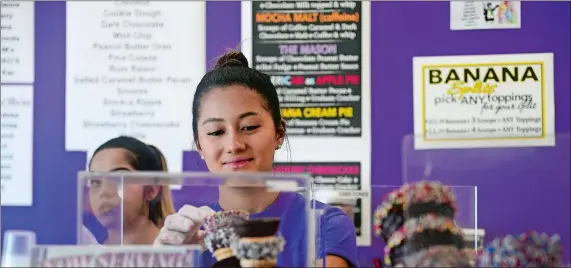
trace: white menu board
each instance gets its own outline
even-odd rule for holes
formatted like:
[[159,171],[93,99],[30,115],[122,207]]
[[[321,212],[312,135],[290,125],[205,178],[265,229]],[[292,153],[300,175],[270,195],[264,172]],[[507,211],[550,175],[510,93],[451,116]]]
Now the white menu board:
[[1,206],[31,206],[33,201],[33,106],[34,90],[33,86],[34,80],[34,2],[0,2],[0,29],[0,80],[2,84],[1,89],[1,146]]
[[1,206],[31,206],[33,202],[33,177],[32,173],[33,165],[33,101],[34,90],[32,86],[15,86],[3,85],[0,87],[1,95],[1,142],[0,140],[1,148],[0,152],[1,158]]
[[132,136],[157,146],[165,153],[172,171],[182,170],[182,150],[191,150],[192,140],[191,118],[192,98],[197,84],[206,71],[205,48],[205,2],[119,1],[92,2],[88,1],[67,2],[67,21],[72,23],[67,23],[66,74],[66,150],[90,152],[106,140],[121,135]]
[[31,83],[34,79],[34,2],[10,2],[0,2],[1,28],[0,65],[1,83]]

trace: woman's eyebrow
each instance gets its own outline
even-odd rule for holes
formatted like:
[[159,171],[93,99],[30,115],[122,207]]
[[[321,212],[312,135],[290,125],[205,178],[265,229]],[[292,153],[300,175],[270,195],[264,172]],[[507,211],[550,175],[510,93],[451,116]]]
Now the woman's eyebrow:
[[[217,122],[222,122],[225,120],[221,118],[206,118],[202,123],[202,125],[204,125],[208,123]],[[243,119],[250,116],[256,116],[260,114],[251,111],[249,112],[244,113],[239,116],[239,119]]]

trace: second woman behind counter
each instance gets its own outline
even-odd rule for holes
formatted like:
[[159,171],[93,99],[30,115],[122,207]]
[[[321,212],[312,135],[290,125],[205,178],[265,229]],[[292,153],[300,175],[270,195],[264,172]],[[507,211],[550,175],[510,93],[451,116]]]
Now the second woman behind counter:
[[[152,244],[167,216],[175,212],[172,201],[170,190],[168,186],[156,186],[132,184],[125,184],[122,191],[123,197],[119,196],[118,183],[97,179],[90,179],[89,184],[89,200],[91,208],[97,220],[106,230],[106,236],[102,244]],[[166,162],[163,155],[156,147],[147,145],[136,138],[122,136],[109,140],[96,149],[89,163],[89,171],[95,172],[136,171],[167,171]],[[121,202],[123,203],[122,216],[118,213]]]

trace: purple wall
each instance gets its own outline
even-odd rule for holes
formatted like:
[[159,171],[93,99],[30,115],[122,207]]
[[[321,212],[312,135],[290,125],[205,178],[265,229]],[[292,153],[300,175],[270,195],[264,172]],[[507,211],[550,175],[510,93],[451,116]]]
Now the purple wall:
[[[402,138],[413,131],[412,112],[412,56],[553,52],[555,57],[556,132],[568,133],[570,129],[570,25],[570,2],[523,2],[522,30],[449,31],[449,2],[372,2],[372,91],[373,135],[372,176],[373,184],[400,185],[402,178]],[[29,208],[3,207],[2,229],[28,229],[36,231],[39,243],[68,244],[75,242],[76,172],[84,167],[86,157],[84,153],[66,152],[64,140],[65,109],[65,2],[36,2],[35,93],[34,177],[34,206]],[[446,182],[468,185],[475,184],[479,185],[479,224],[488,231],[489,237],[511,232],[522,232],[531,228],[561,233],[568,253],[570,239],[569,198],[570,194],[569,157],[569,136],[559,140],[556,148],[544,148],[533,150],[533,156],[523,159],[521,165],[513,163],[501,169],[478,170],[471,176],[466,176],[467,172],[451,170],[435,172],[435,176]],[[234,48],[240,41],[240,4],[236,2],[208,2],[207,7],[207,55],[208,63],[229,48]],[[378,241],[374,239],[373,248],[361,250],[360,257],[363,264],[371,264],[371,257],[380,257],[382,250]],[[185,153],[185,168],[189,170],[204,169],[195,153]],[[501,149],[477,150],[490,155],[501,154]],[[525,149],[512,149],[509,153],[515,155],[530,153]],[[446,155],[436,154],[438,159],[464,153],[457,151]],[[411,167],[413,175],[418,173]]]
[[[372,77],[373,137],[380,137],[373,141],[372,167],[373,183],[393,184],[401,179],[402,141],[404,136],[413,132],[412,81],[412,56],[463,55],[552,52],[555,56],[555,108],[556,120],[555,127],[557,133],[569,133],[570,129],[570,8],[570,2],[522,2],[522,30],[449,31],[449,2],[372,2]],[[489,170],[455,171],[434,171],[433,178],[457,185],[478,185],[479,203],[478,224],[487,231],[488,238],[512,232],[521,232],[534,229],[560,233],[564,241],[565,260],[569,262],[570,234],[569,200],[570,192],[569,159],[569,135],[566,141],[558,139],[557,148],[544,148],[537,150],[533,159],[548,158],[532,166],[524,166],[534,162],[522,159],[521,165],[516,161],[502,168],[498,167]],[[473,150],[469,153],[486,152],[493,158],[495,154],[508,152],[516,154],[525,150]],[[455,155],[465,160],[467,153],[451,152],[446,156],[453,160]],[[383,90],[390,90],[390,94],[383,94]],[[451,161],[450,166],[459,165]],[[444,157],[441,153],[434,158]],[[421,173],[412,171],[412,175]],[[381,250],[374,250],[378,255]]]

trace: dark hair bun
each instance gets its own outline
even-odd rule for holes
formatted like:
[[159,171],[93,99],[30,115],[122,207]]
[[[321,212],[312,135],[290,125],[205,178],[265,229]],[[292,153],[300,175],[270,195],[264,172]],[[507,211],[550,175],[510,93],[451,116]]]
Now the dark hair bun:
[[216,63],[215,68],[232,67],[243,67],[248,68],[249,66],[248,60],[242,52],[234,50],[232,50],[219,57]]

